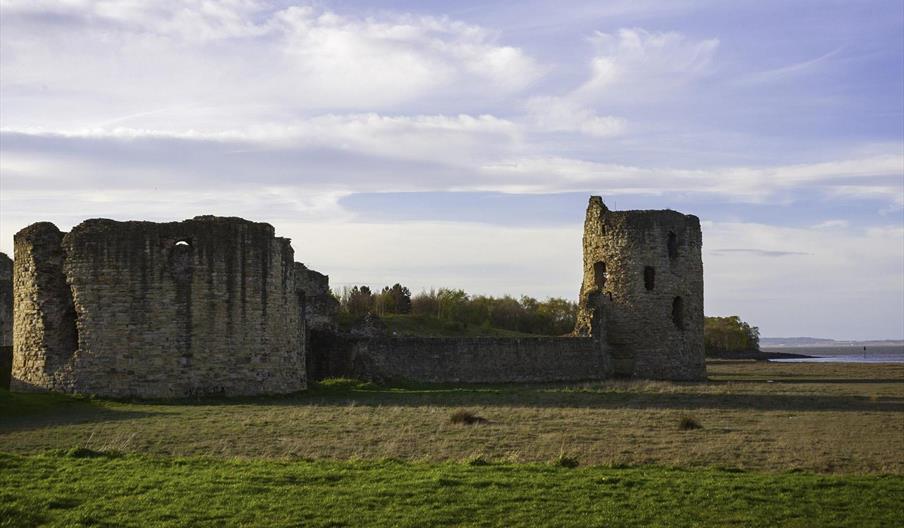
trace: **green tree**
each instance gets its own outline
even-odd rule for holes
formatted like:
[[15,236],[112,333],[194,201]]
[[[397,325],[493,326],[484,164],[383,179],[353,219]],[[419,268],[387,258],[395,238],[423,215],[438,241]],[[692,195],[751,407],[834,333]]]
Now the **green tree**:
[[731,353],[759,351],[759,329],[743,321],[737,316],[730,316],[726,317],[704,317],[704,343],[707,356],[723,353]]
[[349,314],[356,315],[364,315],[374,310],[374,296],[368,286],[354,286],[348,292],[346,300],[346,310]]

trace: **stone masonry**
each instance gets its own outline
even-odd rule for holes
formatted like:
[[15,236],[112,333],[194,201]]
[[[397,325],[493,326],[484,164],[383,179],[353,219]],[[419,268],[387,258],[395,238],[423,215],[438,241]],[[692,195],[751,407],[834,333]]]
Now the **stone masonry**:
[[611,354],[616,375],[655,379],[700,380],[706,377],[703,338],[703,296],[702,235],[698,218],[673,211],[610,211],[598,195],[590,198],[586,216],[583,241],[584,266],[578,317],[575,334],[590,335],[593,305],[601,304],[605,323],[603,331]]
[[181,222],[165,223],[88,220],[64,234],[48,222],[33,224],[15,235],[13,390],[50,390],[116,397],[170,398],[209,394],[244,395],[293,392],[306,388],[304,332],[295,284],[293,250],[288,239],[275,237],[272,225],[234,218],[203,216]]
[[337,338],[329,349],[315,349],[313,361],[316,365],[311,374],[315,378],[343,377],[380,382],[451,383],[507,383],[584,381],[601,380],[610,376],[608,358],[595,339],[588,337],[517,337],[513,338],[487,337],[391,337],[343,336]]
[[12,346],[13,309],[13,297],[12,293],[13,275],[13,262],[5,253],[0,253],[0,346],[6,347]]
[[12,288],[13,282],[13,261],[5,254],[0,252],[0,388],[8,389],[10,380],[12,357],[13,302]]

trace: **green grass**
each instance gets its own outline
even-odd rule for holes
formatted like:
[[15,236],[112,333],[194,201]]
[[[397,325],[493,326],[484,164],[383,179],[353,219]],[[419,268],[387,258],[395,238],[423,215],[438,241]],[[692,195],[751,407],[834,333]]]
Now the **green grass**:
[[309,526],[313,527],[360,526],[676,526],[902,526],[904,518],[899,502],[904,493],[904,476],[828,476],[803,473],[762,474],[713,470],[684,470],[655,467],[631,468],[571,468],[542,464],[436,464],[389,461],[275,461],[153,457],[140,455],[79,457],[62,454],[0,455],[0,526]]
[[446,337],[476,337],[480,336],[495,337],[529,337],[538,335],[503,329],[484,326],[469,325],[452,321],[448,321],[433,317],[414,315],[390,314],[380,317],[390,334],[394,333],[401,336]]

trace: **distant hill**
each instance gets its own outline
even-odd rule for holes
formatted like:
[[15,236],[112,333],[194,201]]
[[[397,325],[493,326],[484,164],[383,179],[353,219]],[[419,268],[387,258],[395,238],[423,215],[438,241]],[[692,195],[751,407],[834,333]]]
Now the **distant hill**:
[[760,339],[760,347],[829,347],[836,346],[840,347],[855,346],[899,346],[904,345],[904,341],[900,340],[877,340],[855,341],[856,340],[842,341],[825,338],[803,337],[764,337]]

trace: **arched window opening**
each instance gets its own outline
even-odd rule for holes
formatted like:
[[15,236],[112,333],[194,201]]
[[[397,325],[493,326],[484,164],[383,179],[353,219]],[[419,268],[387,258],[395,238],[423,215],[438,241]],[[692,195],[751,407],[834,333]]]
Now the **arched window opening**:
[[596,288],[600,291],[604,290],[606,279],[606,263],[601,261],[594,264],[594,284]]
[[644,283],[645,289],[649,291],[653,290],[655,286],[655,268],[651,266],[646,266],[643,273]]
[[668,235],[667,250],[668,248],[668,255],[670,259],[675,259],[678,255],[678,242],[676,234],[673,232],[669,232]]
[[181,239],[174,242],[170,252],[170,268],[172,274],[177,281],[189,281],[192,273],[193,257],[193,249],[189,240],[185,239]]
[[684,319],[683,300],[680,296],[673,299],[672,308],[672,319],[675,326],[680,330],[684,330]]

